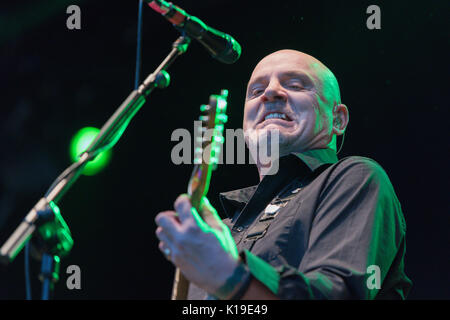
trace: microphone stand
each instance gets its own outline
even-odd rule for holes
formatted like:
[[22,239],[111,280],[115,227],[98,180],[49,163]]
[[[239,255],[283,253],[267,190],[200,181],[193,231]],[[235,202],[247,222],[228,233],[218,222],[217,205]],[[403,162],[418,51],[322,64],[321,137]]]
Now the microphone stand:
[[179,56],[187,51],[190,41],[189,37],[182,35],[172,44],[172,50],[157,68],[143,82],[137,89],[132,91],[103,126],[93,141],[81,155],[78,160],[61,173],[49,188],[44,197],[39,200],[0,249],[0,262],[7,264],[13,261],[18,254],[35,233],[34,243],[37,253],[36,257],[41,261],[42,300],[49,299],[54,283],[58,280],[59,272],[60,257],[68,254],[73,246],[73,241],[70,230],[61,215],[57,204],[80,175],[87,162],[93,159],[102,152],[113,147],[120,138],[131,120],[146,101],[146,97],[156,88],[167,88],[170,82],[170,77],[166,70]]

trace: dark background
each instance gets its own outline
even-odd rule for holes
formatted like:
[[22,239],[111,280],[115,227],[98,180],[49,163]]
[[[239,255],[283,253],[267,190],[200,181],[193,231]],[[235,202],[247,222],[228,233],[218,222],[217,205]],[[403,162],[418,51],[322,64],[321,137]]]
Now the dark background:
[[[56,288],[55,299],[169,299],[174,268],[158,251],[153,218],[159,211],[170,208],[177,195],[184,192],[192,166],[172,164],[170,154],[175,142],[170,141],[172,131],[179,127],[193,130],[193,120],[198,117],[198,105],[208,102],[209,95],[225,88],[230,90],[227,128],[241,128],[245,87],[253,67],[262,57],[278,49],[291,48],[306,52],[318,58],[334,72],[340,83],[342,100],[350,109],[350,120],[343,149],[339,156],[360,155],[376,159],[389,174],[403,208],[408,227],[407,238],[406,272],[414,283],[410,299],[450,299],[450,288],[448,177],[448,73],[448,1],[207,1],[180,0],[175,3],[212,26],[230,34],[240,42],[243,48],[241,59],[233,65],[222,64],[211,58],[198,43],[193,42],[185,55],[179,58],[169,70],[172,78],[169,88],[155,91],[134,119],[114,149],[111,163],[100,173],[91,177],[82,176],[58,205],[72,232],[75,243],[71,255],[61,261],[61,279]],[[0,226],[7,218],[24,216],[44,193],[57,175],[69,165],[68,146],[72,135],[83,126],[101,127],[134,87],[138,1],[107,2],[101,1],[27,1],[0,4],[0,215]],[[168,53],[178,34],[167,21],[149,8],[143,7],[143,51],[142,76],[148,76]],[[256,169],[249,165],[221,165],[214,175],[209,195],[212,203],[219,209],[217,193],[254,184],[258,181]],[[23,252],[8,267],[0,266],[0,299],[25,299]],[[70,291],[66,287],[66,267],[72,264],[79,265],[82,271],[82,289]],[[81,6],[81,30],[68,30],[66,9],[71,3]],[[381,30],[368,30],[366,9],[372,3],[381,7]],[[40,295],[39,264],[33,261],[31,272],[34,298]]]

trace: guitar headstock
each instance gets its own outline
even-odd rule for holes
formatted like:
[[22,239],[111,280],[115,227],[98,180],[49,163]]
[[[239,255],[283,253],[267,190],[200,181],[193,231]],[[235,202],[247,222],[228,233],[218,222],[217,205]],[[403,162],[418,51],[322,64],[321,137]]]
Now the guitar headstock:
[[191,203],[194,208],[199,209],[201,198],[207,194],[212,171],[215,170],[219,162],[221,152],[224,139],[223,133],[224,131],[224,125],[227,121],[227,117],[226,113],[227,105],[228,90],[223,89],[219,95],[211,95],[208,104],[200,106],[201,114],[199,118],[202,124],[198,128],[199,132],[195,134],[197,141],[195,141],[194,162],[194,167],[188,187],[188,193],[191,198]]

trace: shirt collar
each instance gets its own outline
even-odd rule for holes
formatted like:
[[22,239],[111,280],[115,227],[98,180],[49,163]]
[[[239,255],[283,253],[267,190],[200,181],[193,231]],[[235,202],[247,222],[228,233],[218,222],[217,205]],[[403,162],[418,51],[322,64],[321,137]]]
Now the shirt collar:
[[309,167],[311,171],[315,171],[318,168],[324,164],[332,164],[337,162],[338,160],[336,153],[333,149],[328,148],[326,149],[316,149],[310,150],[300,153],[291,153],[299,158]]
[[261,182],[257,185],[231,191],[220,193],[219,197],[226,216],[231,218],[235,214],[236,210],[242,210],[252,197],[258,187],[263,184],[274,186],[286,183],[286,178],[294,178],[300,176],[306,176],[306,174],[313,172],[323,165],[336,163],[338,160],[336,153],[333,149],[326,148],[328,149],[317,149],[296,153],[292,153],[284,157],[280,158],[279,170],[276,175],[269,176],[265,176]]

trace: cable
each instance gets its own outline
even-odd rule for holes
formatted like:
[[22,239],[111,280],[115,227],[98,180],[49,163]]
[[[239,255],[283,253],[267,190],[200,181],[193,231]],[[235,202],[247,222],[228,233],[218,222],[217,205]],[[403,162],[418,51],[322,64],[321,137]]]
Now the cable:
[[341,143],[339,148],[336,154],[336,155],[339,154],[339,153],[341,150],[343,146],[344,142],[345,134],[345,130],[344,133],[343,132]]
[[45,192],[45,197],[47,197],[59,183],[61,181],[69,176],[69,175],[74,173],[84,162],[77,161],[67,168],[64,172],[60,174],[57,178],[48,189],[46,193]]
[[26,295],[26,300],[32,300],[31,287],[30,277],[29,272],[29,248],[30,244],[29,241],[28,241],[25,246],[24,258],[25,270],[25,275]]
[[142,16],[143,0],[139,0],[138,18],[137,31],[137,39],[136,58],[136,62],[135,79],[135,83],[134,90],[138,89],[139,84],[140,80],[141,57],[141,38],[142,28]]

